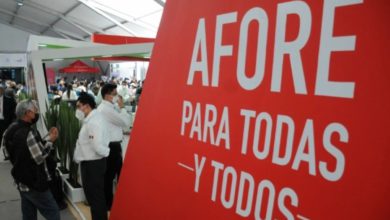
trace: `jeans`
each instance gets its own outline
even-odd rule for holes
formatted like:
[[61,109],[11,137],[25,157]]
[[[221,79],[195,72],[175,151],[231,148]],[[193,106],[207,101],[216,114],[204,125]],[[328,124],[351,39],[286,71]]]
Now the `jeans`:
[[35,191],[30,189],[30,191],[26,192],[20,192],[21,198],[21,205],[23,217],[23,220],[37,220],[37,210],[48,220],[60,220],[60,216],[59,209],[55,200],[53,196],[49,190],[42,192]]

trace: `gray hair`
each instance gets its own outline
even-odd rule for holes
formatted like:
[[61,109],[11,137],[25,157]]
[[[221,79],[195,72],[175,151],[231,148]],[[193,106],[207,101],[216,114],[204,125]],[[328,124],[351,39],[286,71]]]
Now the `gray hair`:
[[39,109],[38,106],[37,102],[34,100],[30,100],[30,99],[28,100],[24,100],[20,102],[17,104],[15,112],[17,119],[22,119],[22,117],[26,114],[28,110],[33,110],[34,108]]

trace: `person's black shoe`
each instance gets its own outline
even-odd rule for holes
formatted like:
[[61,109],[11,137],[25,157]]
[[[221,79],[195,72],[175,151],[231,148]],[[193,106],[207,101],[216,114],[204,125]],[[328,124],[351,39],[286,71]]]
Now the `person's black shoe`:
[[62,202],[58,204],[59,210],[63,210],[67,208],[67,206],[68,206],[66,202]]

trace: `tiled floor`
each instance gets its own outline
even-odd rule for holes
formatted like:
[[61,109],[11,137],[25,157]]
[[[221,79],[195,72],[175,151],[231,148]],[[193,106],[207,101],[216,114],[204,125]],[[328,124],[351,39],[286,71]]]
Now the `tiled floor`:
[[[10,173],[11,168],[11,164],[8,162],[3,162],[3,158],[0,158],[0,220],[18,220],[22,219],[22,215],[20,205],[20,197],[18,192],[14,186],[12,177]],[[66,210],[61,211],[61,220],[75,220],[75,219],[69,210],[65,209]],[[39,220],[45,219],[41,216],[39,216]]]

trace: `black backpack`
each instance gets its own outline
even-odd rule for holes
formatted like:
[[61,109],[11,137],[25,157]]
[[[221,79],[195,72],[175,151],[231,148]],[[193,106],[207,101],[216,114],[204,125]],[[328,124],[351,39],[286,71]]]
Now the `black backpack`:
[[[9,160],[10,159],[12,164],[14,164],[14,151],[13,147],[12,138],[16,132],[17,131],[21,128],[23,127],[23,125],[17,122],[13,122],[6,130],[4,133],[3,138],[3,140],[5,147],[3,150],[4,156],[5,156],[5,160]],[[8,152],[8,156],[4,151],[5,149]]]

